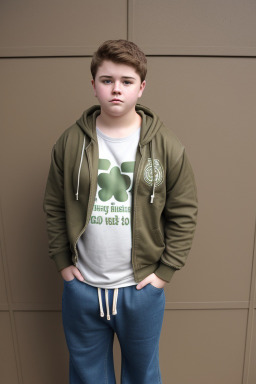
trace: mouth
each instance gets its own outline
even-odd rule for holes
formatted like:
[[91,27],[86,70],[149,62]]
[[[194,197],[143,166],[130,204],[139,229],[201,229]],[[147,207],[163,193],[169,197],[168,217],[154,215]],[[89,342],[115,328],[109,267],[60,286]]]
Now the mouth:
[[110,102],[115,103],[123,103],[123,101],[117,98],[114,98],[110,100]]

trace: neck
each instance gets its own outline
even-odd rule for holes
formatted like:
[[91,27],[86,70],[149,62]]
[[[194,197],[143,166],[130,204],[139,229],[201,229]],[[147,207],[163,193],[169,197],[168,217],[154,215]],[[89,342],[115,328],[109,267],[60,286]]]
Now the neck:
[[96,122],[98,128],[105,134],[111,137],[120,138],[128,136],[134,132],[140,127],[141,123],[141,117],[137,114],[135,110],[128,115],[124,116],[110,116],[106,114],[102,111],[102,113],[97,117]]

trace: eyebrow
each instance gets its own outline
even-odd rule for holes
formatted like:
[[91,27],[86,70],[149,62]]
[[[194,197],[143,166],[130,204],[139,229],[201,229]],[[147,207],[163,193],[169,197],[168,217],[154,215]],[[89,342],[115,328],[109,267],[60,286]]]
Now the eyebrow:
[[[123,76],[120,78],[125,79],[131,79],[136,80],[134,77],[128,76]],[[113,77],[114,76],[103,75],[98,78],[107,78],[112,79]]]

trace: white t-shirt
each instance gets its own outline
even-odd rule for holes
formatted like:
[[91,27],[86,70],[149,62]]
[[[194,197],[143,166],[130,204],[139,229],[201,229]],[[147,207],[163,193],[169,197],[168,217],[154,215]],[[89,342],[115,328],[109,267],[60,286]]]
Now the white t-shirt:
[[77,245],[78,249],[78,260],[77,267],[83,275],[85,282],[90,285],[102,288],[118,288],[137,284],[135,283],[131,259],[132,240],[131,231],[131,218],[133,178],[136,153],[138,145],[140,133],[140,129],[136,130],[132,135],[124,138],[112,138],[107,136],[97,129],[97,133],[99,149],[98,181],[96,197],[91,217],[88,225],[84,233],[79,240]]

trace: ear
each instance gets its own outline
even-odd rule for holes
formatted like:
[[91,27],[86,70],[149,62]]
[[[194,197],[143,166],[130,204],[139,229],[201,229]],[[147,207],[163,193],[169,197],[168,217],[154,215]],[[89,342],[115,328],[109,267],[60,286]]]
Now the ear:
[[95,82],[92,78],[91,83],[92,84],[94,91],[94,96],[97,97],[95,83]]
[[146,86],[146,81],[145,80],[141,83],[139,92],[138,97],[139,99],[141,97]]

